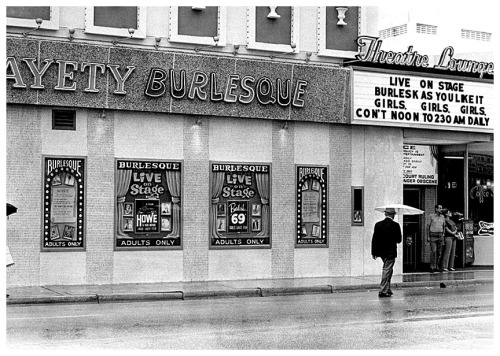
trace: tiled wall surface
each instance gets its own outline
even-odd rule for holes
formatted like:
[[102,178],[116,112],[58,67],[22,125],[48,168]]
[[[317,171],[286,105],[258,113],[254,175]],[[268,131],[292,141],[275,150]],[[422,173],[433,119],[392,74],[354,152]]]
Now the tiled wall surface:
[[[8,269],[8,285],[92,284],[208,280],[223,280],[243,278],[281,278],[307,276],[343,276],[379,273],[379,266],[370,259],[371,226],[382,216],[378,213],[367,210],[365,227],[350,227],[351,184],[365,184],[365,209],[395,199],[393,192],[403,190],[393,178],[389,186],[385,177],[400,166],[402,158],[398,149],[402,143],[401,132],[396,129],[372,128],[353,130],[351,126],[291,121],[286,129],[277,121],[105,110],[77,109],[77,131],[51,131],[51,108],[28,105],[8,105],[7,116],[7,200],[20,208],[9,220],[7,242],[17,263]],[[115,158],[146,159],[173,159],[183,162],[183,243],[182,250],[144,251],[114,251]],[[271,248],[227,250],[209,250],[209,165],[211,161],[254,163],[270,163],[272,168],[271,195],[272,238]],[[87,173],[86,202],[86,252],[40,252],[42,158],[44,154],[86,157]],[[295,169],[297,164],[320,165],[329,167],[329,246],[325,248],[295,248],[295,241]],[[354,178],[352,172],[365,172],[363,177]],[[201,125],[196,124],[196,118],[201,118]]]
[[35,108],[15,105],[9,108],[9,113],[6,117],[6,129],[9,133],[6,137],[6,201],[18,207],[17,213],[10,216],[6,222],[6,242],[15,261],[15,265],[8,268],[6,281],[8,285],[38,285],[40,281],[41,261],[40,262],[41,230],[42,164],[42,146],[40,129],[42,120],[40,111]]

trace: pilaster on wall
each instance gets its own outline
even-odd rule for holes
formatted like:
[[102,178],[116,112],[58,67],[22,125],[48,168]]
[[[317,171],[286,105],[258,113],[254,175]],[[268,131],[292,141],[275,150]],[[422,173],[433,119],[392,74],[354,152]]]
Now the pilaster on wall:
[[[183,224],[183,277],[184,281],[204,280],[208,279],[209,264],[208,237],[209,225],[209,175],[209,127],[210,121],[206,119],[202,120],[200,125],[196,123],[196,118],[186,117],[184,121],[183,133],[184,137],[184,157],[183,180],[184,184],[189,186],[189,190],[184,189],[183,201],[181,201],[182,210],[184,215]],[[189,219],[184,218],[189,215]]]
[[329,190],[329,273],[333,276],[346,276],[350,275],[351,254],[351,230],[350,217],[351,195],[351,174],[352,132],[350,126],[330,125],[330,136],[329,138],[331,150],[330,159]]
[[289,122],[287,130],[283,128],[283,123],[279,121],[274,121],[272,128],[272,151],[273,155],[272,176],[272,254],[271,258],[272,270],[272,277],[277,278],[294,277],[294,272],[295,201],[294,150],[294,124]]
[[107,112],[105,118],[101,118],[102,111],[88,110],[88,140],[86,214],[86,283],[91,284],[97,284],[112,283],[113,275],[114,215],[114,210],[108,207],[115,207],[114,174],[114,112]]
[[[6,144],[6,195],[6,201],[18,207],[18,212],[10,216],[6,223],[6,243],[9,248],[15,262],[13,266],[7,268],[7,287],[18,286],[39,285],[41,229],[41,204],[38,204],[42,196],[41,187],[42,176],[41,139],[41,117],[40,108],[12,105],[9,109],[6,118]],[[29,220],[29,224],[22,223]],[[29,174],[26,173],[29,168]]]

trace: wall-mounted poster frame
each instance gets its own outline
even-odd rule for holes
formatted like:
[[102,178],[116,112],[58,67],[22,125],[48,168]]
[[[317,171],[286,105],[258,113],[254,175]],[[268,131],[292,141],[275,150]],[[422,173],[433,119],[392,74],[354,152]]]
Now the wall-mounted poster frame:
[[217,162],[210,161],[210,216],[209,249],[253,248],[271,248],[271,164],[263,163]]
[[364,186],[351,186],[351,226],[364,226]]
[[295,247],[328,247],[328,166],[306,165],[296,165],[296,185],[297,189],[296,194],[296,234]]
[[85,231],[86,217],[86,157],[56,156],[43,156],[42,161],[43,183],[42,231],[41,246],[41,252],[54,251],[85,251],[86,245]]
[[115,159],[115,240],[114,247],[116,251],[133,250],[147,250],[182,249],[182,215],[181,202],[183,182],[182,161],[135,159]]

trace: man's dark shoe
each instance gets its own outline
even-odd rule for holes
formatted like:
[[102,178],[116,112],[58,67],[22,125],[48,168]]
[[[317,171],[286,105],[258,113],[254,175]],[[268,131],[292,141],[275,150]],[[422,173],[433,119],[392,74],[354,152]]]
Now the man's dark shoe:
[[390,290],[386,293],[390,296],[394,295],[393,294],[392,290]]
[[380,293],[377,295],[381,298],[386,298],[391,297],[391,295],[387,293],[378,292]]
[[437,269],[431,268],[430,271],[430,273],[436,273],[437,271]]

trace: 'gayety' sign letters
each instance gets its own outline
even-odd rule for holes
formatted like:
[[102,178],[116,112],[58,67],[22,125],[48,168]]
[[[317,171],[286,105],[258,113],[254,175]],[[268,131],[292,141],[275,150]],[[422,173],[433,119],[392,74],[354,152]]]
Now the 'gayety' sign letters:
[[[271,78],[264,76],[258,78],[250,75],[231,74],[224,78],[218,78],[216,73],[209,73],[199,70],[188,73],[184,70],[152,68],[144,86],[144,95],[151,98],[161,97],[168,95],[177,100],[186,99],[193,100],[198,99],[204,101],[250,104],[255,100],[264,105],[278,105],[284,107],[290,106],[300,108],[304,107],[305,103],[306,90],[308,82],[301,79],[296,80],[277,78]],[[102,89],[97,86],[97,76],[109,75],[110,80],[114,81],[114,89],[111,94],[120,95],[127,95],[126,85],[137,66],[131,65],[123,66],[116,64],[54,59],[45,59],[37,62],[36,58],[23,58],[7,57],[7,72],[6,77],[12,84],[12,88],[23,89],[29,88],[43,91],[50,84],[54,90],[70,92],[80,90],[87,93],[99,93]],[[50,68],[57,71],[56,83],[47,83],[45,76]],[[78,88],[75,74],[86,76],[84,88]],[[27,66],[31,74],[30,77],[23,76],[20,65]],[[222,87],[219,83],[225,83]]]

